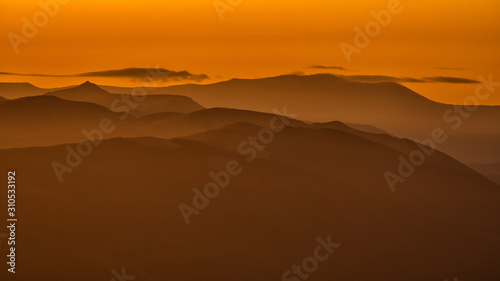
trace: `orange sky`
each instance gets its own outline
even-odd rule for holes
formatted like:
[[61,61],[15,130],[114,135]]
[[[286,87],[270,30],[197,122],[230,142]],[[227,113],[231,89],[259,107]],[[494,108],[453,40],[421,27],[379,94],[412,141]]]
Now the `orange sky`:
[[[42,10],[36,0],[0,1],[0,9],[4,12],[0,18],[0,29],[4,39],[0,41],[0,72],[19,73],[68,74],[134,67],[160,66],[164,68],[178,71],[185,70],[195,74],[207,74],[210,78],[206,83],[233,78],[252,78],[279,75],[299,71],[310,73],[319,71],[303,68],[312,65],[342,66],[351,71],[330,71],[345,75],[383,75],[419,78],[434,76],[447,76],[473,79],[492,73],[495,81],[500,79],[500,0],[465,0],[459,1],[401,0],[402,12],[393,16],[390,24],[381,31],[361,53],[352,55],[352,61],[348,64],[339,46],[341,42],[353,43],[356,25],[362,28],[374,18],[369,11],[385,9],[391,0],[346,0],[328,1],[322,0],[284,1],[244,0],[231,11],[225,13],[221,22],[211,0],[150,0],[134,1],[128,0],[110,1],[73,0],[59,6],[59,10],[53,17],[49,16],[47,25],[41,26],[35,36],[19,46],[19,53],[15,53],[8,36],[9,31],[22,36],[23,16],[33,21],[33,15]],[[460,104],[466,96],[474,93],[475,84],[407,83],[408,87],[434,100]],[[27,81],[41,87],[63,86],[80,83],[90,79],[86,77],[56,78],[0,75],[0,81]],[[126,79],[116,79],[92,77],[94,83],[134,86],[139,82]],[[483,104],[500,104],[500,95],[488,99]],[[460,69],[447,70],[440,67]],[[220,0],[225,4],[232,1]]]

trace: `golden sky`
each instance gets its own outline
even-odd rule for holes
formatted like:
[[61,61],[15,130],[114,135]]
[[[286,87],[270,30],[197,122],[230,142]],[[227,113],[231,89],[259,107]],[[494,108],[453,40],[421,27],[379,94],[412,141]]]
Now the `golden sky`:
[[[225,12],[223,21],[216,11],[213,0],[126,0],[114,1],[72,0],[65,4],[58,4],[59,10],[48,16],[47,24],[39,27],[35,35],[19,45],[16,55],[8,34],[12,33],[22,36],[23,16],[33,23],[33,16],[43,10],[38,0],[0,0],[0,31],[4,39],[0,40],[0,72],[51,74],[63,75],[135,67],[161,67],[177,71],[186,70],[194,74],[206,74],[211,78],[202,82],[207,83],[234,78],[257,78],[292,73],[299,71],[306,73],[328,72],[346,75],[381,75],[416,78],[442,76],[475,79],[479,76],[493,74],[494,80],[500,80],[500,0],[400,0],[402,11],[391,16],[391,22],[358,53],[351,56],[352,62],[347,62],[339,46],[343,42],[354,44],[355,27],[365,28],[366,24],[374,19],[371,11],[386,10],[391,0],[318,0],[288,1],[280,0],[222,0],[218,3],[233,3],[232,10]],[[405,83],[404,85],[434,100],[460,104],[466,96],[474,93],[475,84],[425,83]],[[122,78],[82,77],[41,77],[0,75],[0,81],[27,81],[41,87],[65,86],[90,80],[96,83],[129,86],[135,86],[140,82]],[[304,68],[312,65],[339,66],[348,70],[322,70]],[[500,104],[500,98],[498,93],[483,104]],[[56,0],[40,0],[46,4]]]

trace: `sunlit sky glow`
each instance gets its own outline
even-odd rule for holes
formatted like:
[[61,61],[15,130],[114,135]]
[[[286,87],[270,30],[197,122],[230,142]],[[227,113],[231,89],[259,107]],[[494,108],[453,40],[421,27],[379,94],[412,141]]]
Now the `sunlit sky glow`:
[[[186,70],[194,74],[206,74],[211,78],[202,82],[208,83],[235,78],[258,78],[298,72],[308,73],[327,72],[345,75],[382,75],[419,78],[437,76],[461,77],[471,79],[492,74],[495,81],[500,79],[500,1],[492,0],[433,1],[429,0],[401,0],[402,12],[393,16],[390,24],[381,31],[361,53],[352,55],[352,63],[347,63],[339,46],[342,41],[353,44],[355,26],[363,28],[373,18],[369,11],[387,9],[388,0],[346,0],[326,1],[322,0],[284,1],[245,0],[231,11],[225,13],[222,22],[214,7],[213,0],[111,1],[73,0],[60,6],[60,10],[27,43],[19,45],[19,53],[15,53],[7,35],[10,31],[22,36],[23,16],[32,21],[33,15],[42,9],[36,0],[0,1],[0,8],[3,12],[0,18],[0,72],[52,74],[62,75],[134,67],[161,67],[177,71]],[[421,83],[405,83],[404,85],[434,100],[460,104],[466,96],[474,93],[475,84]],[[65,86],[85,82],[89,77],[41,77],[0,75],[0,82],[29,82],[41,87]],[[135,86],[140,82],[125,78],[92,77],[91,81],[100,84],[112,84],[122,86]],[[305,68],[312,65],[342,66],[348,70],[322,70]],[[500,104],[500,94],[484,101],[484,104]],[[194,81],[178,81],[185,84]]]

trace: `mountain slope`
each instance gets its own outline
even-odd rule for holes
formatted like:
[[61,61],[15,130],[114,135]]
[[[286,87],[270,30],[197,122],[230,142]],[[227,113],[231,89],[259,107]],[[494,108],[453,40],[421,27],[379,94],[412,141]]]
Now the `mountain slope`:
[[245,110],[241,110],[224,108],[213,108],[202,110],[187,114],[171,113],[164,113],[154,114],[138,118],[132,118],[126,121],[126,125],[131,133],[122,135],[127,136],[138,137],[147,135],[162,138],[168,138],[186,136],[190,135],[218,129],[238,123],[247,123],[258,126],[265,127],[275,126],[275,121],[279,122],[279,117],[286,117],[288,122],[287,126],[302,128],[319,129],[332,129],[354,135],[380,144],[387,145],[397,150],[405,151],[409,148],[401,142],[398,138],[385,134],[380,134],[378,129],[370,127],[360,126],[367,131],[376,131],[376,133],[366,132],[361,130],[355,129],[350,126],[338,121],[323,123],[308,123],[286,116],[287,112],[286,108],[278,109],[275,114]]
[[[263,157],[275,161],[323,174],[327,176],[334,175],[337,180],[352,184],[359,181],[365,185],[387,185],[382,171],[373,167],[373,159],[377,159],[377,163],[383,167],[393,167],[387,170],[397,171],[399,154],[391,158],[386,156],[396,152],[408,159],[411,152],[422,149],[412,141],[399,139],[384,135],[371,134],[351,129],[346,129],[339,126],[335,129],[325,128],[315,129],[296,127],[288,127],[282,132],[275,134],[276,138],[260,152]],[[239,147],[245,136],[257,136],[261,133],[262,127],[246,123],[235,123],[222,128],[193,135],[185,138],[202,142],[212,146],[218,147],[236,152],[243,151],[251,156],[249,147]],[[452,168],[458,172],[479,175],[463,164],[441,152],[437,151],[425,160],[439,168]],[[305,144],[312,146],[304,149]],[[303,161],[310,158],[314,156],[313,160]],[[365,158],[371,161],[361,161]],[[426,169],[425,166],[418,169]]]
[[344,123],[348,126],[358,130],[370,133],[379,134],[388,134],[388,133],[376,127],[371,125],[362,124]]
[[[163,138],[167,138],[190,135],[196,133],[219,128],[237,122],[247,122],[265,127],[275,115],[274,114],[243,110],[223,108],[210,108],[186,114],[170,113],[162,113],[154,114],[135,119],[129,119],[128,125],[136,131],[143,135],[153,136]],[[309,126],[300,120],[291,119],[291,125],[298,126]]]
[[[384,171],[395,169],[400,151],[345,132],[331,129],[285,128],[249,163],[246,155],[234,153],[239,143],[261,131],[264,127],[243,123],[187,138],[164,140],[150,138],[130,139],[113,139],[105,141],[59,182],[52,168],[54,161],[65,163],[66,145],[47,147],[0,150],[0,169],[5,170],[15,167],[18,172],[18,196],[23,199],[23,227],[19,229],[17,240],[25,242],[18,252],[28,270],[17,273],[22,280],[47,279],[58,280],[71,275],[74,281],[93,280],[102,276],[112,278],[111,270],[126,267],[127,273],[143,280],[161,280],[165,276],[175,276],[175,280],[254,280],[281,279],[285,271],[313,253],[317,236],[342,245],[313,273],[316,280],[366,280],[367,273],[374,280],[442,280],[450,276],[459,276],[465,280],[495,280],[500,274],[497,259],[491,258],[500,255],[500,226],[498,217],[500,194],[498,186],[449,157],[438,153],[428,159],[395,193],[391,193],[383,177]],[[212,180],[209,173],[224,170],[228,161],[237,161],[242,169],[240,174],[230,178],[229,184],[198,214],[190,216],[190,224],[186,225],[178,207],[180,203],[192,205],[193,188],[203,189]],[[48,220],[29,220],[40,215],[47,216]],[[407,141],[401,140],[403,146],[411,146]]]
[[43,94],[49,90],[43,89],[35,86],[29,83],[14,83],[0,82],[0,95],[9,99],[14,99],[27,96],[32,96],[39,95]]
[[106,108],[96,104],[90,103],[70,101],[51,96],[35,96],[5,101],[0,104],[0,122],[2,129],[0,133],[0,148],[47,145],[69,142],[79,141],[85,139],[82,130],[86,130],[90,131],[100,127],[102,120],[110,120],[113,124],[117,124],[121,121],[118,113],[112,112]]
[[[401,137],[422,140],[430,138],[434,129],[443,129],[448,137],[446,142],[439,145],[439,149],[466,163],[487,163],[500,161],[500,131],[497,125],[500,121],[500,106],[479,106],[475,112],[460,113],[460,107],[433,102],[402,86],[394,83],[362,83],[350,81],[330,74],[305,76],[289,75],[251,80],[237,79],[209,85],[184,85],[153,89],[144,101],[136,103],[130,95],[132,88],[100,86],[111,91],[125,94],[125,96],[104,93],[101,88],[93,85],[94,91],[74,94],[70,92],[78,92],[78,87],[68,91],[54,93],[70,100],[80,100],[98,103],[115,111],[130,110],[133,116],[144,116],[156,113],[169,112],[191,113],[203,108],[191,99],[177,95],[190,96],[208,107],[230,107],[271,113],[274,108],[288,107],[290,113],[297,115],[298,119],[309,121],[325,121],[338,120],[351,124],[364,124],[364,130],[370,132],[384,132]],[[159,137],[172,137],[177,135],[163,132]],[[192,134],[198,131],[188,129],[182,134]],[[360,125],[351,125],[355,128],[361,129]],[[367,127],[368,124],[379,129]]]
[[487,176],[494,181],[500,184],[500,161],[499,163],[481,164],[471,164],[467,165],[469,166],[475,170]]
[[[192,97],[210,107],[214,106],[245,109],[268,112],[273,108],[280,108],[285,105],[302,120],[323,121],[339,120],[344,122],[374,125],[390,132],[401,134],[411,134],[417,130],[428,130],[431,125],[445,125],[442,115],[451,106],[431,101],[401,85],[394,83],[362,83],[349,81],[332,75],[321,74],[308,76],[289,75],[252,80],[236,79],[209,85],[183,85],[164,88],[160,91],[167,93],[175,93]],[[489,123],[474,127],[478,122],[472,116],[460,131],[464,132],[498,132],[498,128]],[[485,115],[493,115],[497,121],[500,116],[499,106],[482,106],[478,112]]]
[[[168,138],[186,136],[210,130],[218,129],[238,122],[248,123],[260,126],[267,127],[272,123],[279,120],[279,116],[286,117],[287,112],[287,108],[277,109],[275,114],[245,110],[241,110],[224,108],[210,108],[186,114],[174,113],[161,113],[144,116],[140,118],[130,118],[126,123],[132,133],[123,135],[137,137],[147,135],[162,138]],[[287,116],[288,126],[307,128],[326,129],[335,129],[362,136],[374,141],[389,141],[393,138],[380,133],[382,131],[373,127],[356,125],[362,129],[369,131],[374,131],[377,133],[366,132],[361,130],[357,130],[343,123],[337,121],[324,123],[307,123]]]
[[161,112],[176,112],[187,113],[202,109],[204,108],[190,98],[177,95],[146,95],[143,97],[135,97],[129,94],[133,92],[132,90],[127,94],[118,95],[109,93],[98,86],[88,81],[76,87],[47,93],[46,95],[54,96],[68,100],[90,102],[104,106],[116,112],[130,111],[134,116],[139,116]]
[[[246,122],[261,126],[268,126],[271,121],[279,117],[273,114],[242,110],[219,108],[205,109],[186,114],[171,112],[157,113],[137,118],[131,115],[127,116],[112,112],[108,109],[93,103],[69,101],[51,96],[52,95],[29,97],[5,102],[0,108],[1,112],[0,117],[9,129],[1,132],[0,137],[3,141],[0,146],[4,148],[40,145],[52,145],[81,140],[83,136],[81,131],[85,129],[89,131],[99,128],[100,121],[105,118],[113,120],[114,131],[109,134],[104,134],[105,138],[121,136],[126,137],[134,137],[151,136],[163,138],[181,137],[219,128],[238,122]],[[309,128],[333,128],[356,134],[367,136],[373,140],[391,138],[384,135],[374,134],[367,134],[353,129],[339,122],[319,123],[308,124],[298,120],[288,118],[290,126]],[[286,115],[286,109],[281,110]]]

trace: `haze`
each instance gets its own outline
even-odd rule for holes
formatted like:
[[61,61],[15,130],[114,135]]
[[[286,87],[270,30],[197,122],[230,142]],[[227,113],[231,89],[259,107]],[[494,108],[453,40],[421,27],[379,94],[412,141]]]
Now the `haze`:
[[[500,2],[492,0],[462,1],[400,1],[404,11],[393,16],[392,20],[362,53],[354,55],[351,63],[347,63],[339,47],[340,42],[352,43],[355,26],[363,27],[373,19],[369,11],[386,9],[388,0],[342,1],[245,1],[224,15],[224,21],[220,20],[211,1],[192,0],[188,1],[92,1],[72,0],[60,9],[28,44],[21,45],[19,53],[15,54],[7,37],[0,41],[1,65],[0,72],[20,73],[63,74],[160,65],[173,70],[207,74],[211,78],[201,83],[213,82],[235,78],[250,78],[267,77],[300,71],[309,74],[316,72],[331,72],[339,74],[353,74],[403,76],[407,77],[448,76],[472,79],[491,73],[495,77],[499,77],[499,56],[500,38],[494,35],[500,32]],[[474,91],[474,84],[406,83],[404,85],[435,101],[459,104]],[[40,8],[37,0],[21,1],[0,1],[0,8],[5,11],[0,20],[0,32],[5,35],[10,32],[21,33],[22,17],[30,19]],[[2,82],[29,82],[41,87],[55,87],[80,84],[89,79],[78,77],[56,78],[1,75]],[[134,87],[140,82],[129,79],[96,77],[94,83]],[[351,71],[306,69],[310,65],[329,65],[343,67]],[[483,104],[500,104],[500,98],[492,97]]]

